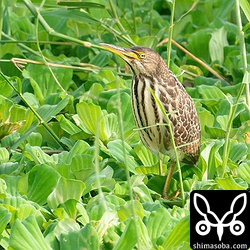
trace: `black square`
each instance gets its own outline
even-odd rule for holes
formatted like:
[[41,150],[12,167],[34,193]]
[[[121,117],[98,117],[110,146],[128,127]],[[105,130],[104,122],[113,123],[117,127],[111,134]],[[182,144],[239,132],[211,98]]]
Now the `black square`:
[[198,190],[191,192],[190,203],[190,247],[193,249],[248,249],[250,245],[250,196],[249,192],[240,190]]

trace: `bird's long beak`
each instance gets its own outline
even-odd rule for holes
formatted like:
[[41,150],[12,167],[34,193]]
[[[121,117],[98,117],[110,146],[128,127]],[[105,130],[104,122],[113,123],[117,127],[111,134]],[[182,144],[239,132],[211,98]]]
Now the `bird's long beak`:
[[132,50],[128,48],[124,48],[108,44],[104,43],[100,43],[100,45],[109,51],[114,53],[118,55],[123,59],[128,62],[130,62],[134,59],[138,59],[138,55]]

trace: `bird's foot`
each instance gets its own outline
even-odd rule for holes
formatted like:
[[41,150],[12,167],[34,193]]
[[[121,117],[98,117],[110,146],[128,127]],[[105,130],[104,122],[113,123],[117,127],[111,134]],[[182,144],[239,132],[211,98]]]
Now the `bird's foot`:
[[169,196],[164,192],[163,191],[162,197],[163,199],[171,201],[172,200],[178,197],[180,194],[181,193],[180,190],[177,190],[171,197],[167,197]]

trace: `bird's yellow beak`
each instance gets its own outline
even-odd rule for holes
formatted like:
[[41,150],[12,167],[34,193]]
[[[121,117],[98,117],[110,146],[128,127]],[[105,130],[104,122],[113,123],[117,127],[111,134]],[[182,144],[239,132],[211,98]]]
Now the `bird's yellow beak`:
[[128,48],[124,48],[108,44],[104,43],[100,43],[100,45],[109,51],[114,53],[118,55],[123,59],[128,62],[132,62],[130,61],[134,59],[139,59],[138,56],[138,54],[134,52],[130,49]]

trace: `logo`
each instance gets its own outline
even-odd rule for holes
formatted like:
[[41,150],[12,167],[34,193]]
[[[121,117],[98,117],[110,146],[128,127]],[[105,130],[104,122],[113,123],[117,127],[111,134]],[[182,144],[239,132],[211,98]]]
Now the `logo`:
[[233,249],[236,245],[238,249],[248,249],[250,246],[250,242],[249,238],[250,232],[250,196],[247,191],[229,190],[200,190],[191,192],[190,209],[190,247],[193,249],[212,249],[227,248]]

